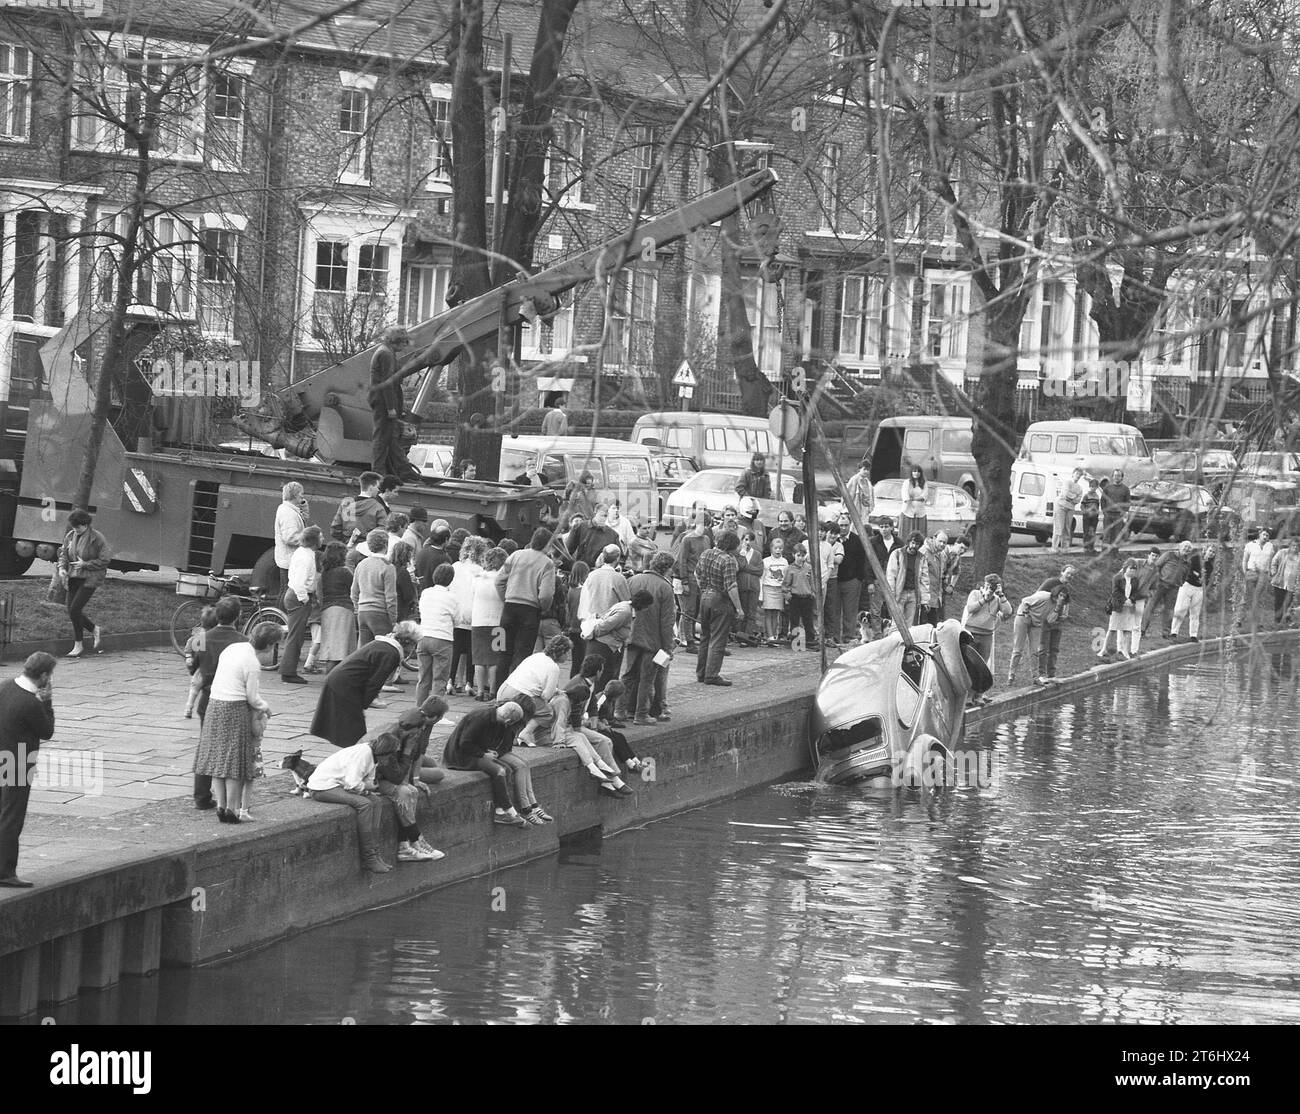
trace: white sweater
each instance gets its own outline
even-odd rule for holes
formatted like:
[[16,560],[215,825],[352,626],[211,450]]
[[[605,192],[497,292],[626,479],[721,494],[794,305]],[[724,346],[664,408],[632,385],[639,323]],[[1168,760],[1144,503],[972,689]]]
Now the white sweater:
[[419,600],[420,624],[420,634],[422,638],[433,638],[449,642],[453,640],[453,636],[458,603],[447,586],[436,585],[422,591]]
[[210,700],[233,702],[244,701],[251,705],[258,706],[262,703],[259,692],[261,669],[261,663],[250,642],[239,642],[231,645],[221,652],[209,695]]
[[363,741],[352,746],[336,750],[317,766],[308,781],[307,786],[309,790],[320,791],[339,788],[358,793],[365,789],[367,781],[373,781],[375,770],[374,754],[369,744]]

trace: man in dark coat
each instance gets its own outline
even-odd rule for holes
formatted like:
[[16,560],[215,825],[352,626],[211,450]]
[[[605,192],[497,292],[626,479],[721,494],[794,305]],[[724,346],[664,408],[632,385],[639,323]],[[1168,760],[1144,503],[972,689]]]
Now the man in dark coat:
[[[204,633],[204,650],[194,658],[192,672],[198,673],[202,679],[202,688],[195,705],[201,728],[208,703],[210,690],[216,673],[220,655],[228,646],[248,640],[234,627],[241,615],[241,605],[238,598],[224,595],[215,606],[217,626]],[[196,773],[194,777],[193,793],[196,809],[203,810],[215,808],[216,802],[213,796],[210,776]]]
[[440,519],[432,525],[427,541],[418,551],[415,558],[415,573],[418,591],[422,592],[432,586],[433,573],[439,565],[452,563],[445,549],[452,533],[447,522]]
[[622,680],[625,686],[625,693],[616,712],[617,718],[626,718],[630,712],[637,726],[652,724],[664,715],[663,700],[667,667],[658,665],[654,659],[661,651],[671,656],[675,647],[676,603],[670,579],[675,559],[668,553],[658,553],[651,560],[650,569],[632,576],[628,586],[632,596],[645,590],[653,597],[653,603],[635,615],[631,637],[625,652]]
[[401,423],[404,411],[404,402],[400,383],[396,376],[401,355],[409,347],[410,341],[405,329],[394,326],[384,330],[380,343],[371,359],[371,385],[369,395],[373,421],[372,444],[372,468],[381,474],[391,474],[403,481],[416,481],[421,474],[411,465],[401,444]]
[[20,835],[24,826],[36,756],[41,742],[52,737],[55,725],[51,683],[56,660],[50,653],[38,652],[27,657],[21,674],[0,686],[0,888],[30,888],[32,883],[17,876]]
[[591,520],[580,527],[571,536],[573,556],[575,560],[583,561],[593,570],[596,566],[598,560],[607,546],[613,545],[623,550],[622,542],[617,532],[607,524],[607,507],[601,504],[596,507]]
[[392,633],[380,636],[362,646],[332,669],[326,677],[309,731],[339,747],[352,746],[364,737],[367,731],[364,712],[376,699],[387,680],[398,668],[404,655],[418,639],[419,623],[404,621],[397,624]]
[[738,497],[743,498],[749,496],[759,499],[773,499],[771,479],[766,470],[766,458],[764,453],[754,453],[749,470],[741,474],[736,483],[735,490]]

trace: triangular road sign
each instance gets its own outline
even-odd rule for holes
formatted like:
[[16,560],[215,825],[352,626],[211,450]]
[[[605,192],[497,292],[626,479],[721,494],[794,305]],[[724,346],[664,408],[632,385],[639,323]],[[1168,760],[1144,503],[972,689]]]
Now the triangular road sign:
[[673,385],[681,387],[688,387],[692,388],[697,385],[697,381],[687,361],[683,360],[677,372],[672,381]]

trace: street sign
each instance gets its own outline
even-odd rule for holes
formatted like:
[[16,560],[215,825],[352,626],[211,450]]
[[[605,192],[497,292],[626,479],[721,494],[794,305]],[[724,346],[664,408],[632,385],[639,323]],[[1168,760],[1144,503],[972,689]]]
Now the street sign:
[[782,401],[771,412],[769,416],[769,428],[774,437],[785,443],[798,438],[801,428],[800,414],[798,408],[788,401]]
[[697,384],[697,380],[687,360],[683,360],[677,372],[672,381],[673,385],[687,389],[693,389]]

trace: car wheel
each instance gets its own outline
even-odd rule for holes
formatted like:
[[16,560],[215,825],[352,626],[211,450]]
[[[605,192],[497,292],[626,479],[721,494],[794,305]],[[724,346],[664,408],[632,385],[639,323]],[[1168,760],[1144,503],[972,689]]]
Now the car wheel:
[[1050,535],[1045,533],[1035,533],[1034,537],[1037,544],[1045,546],[1050,540]]

